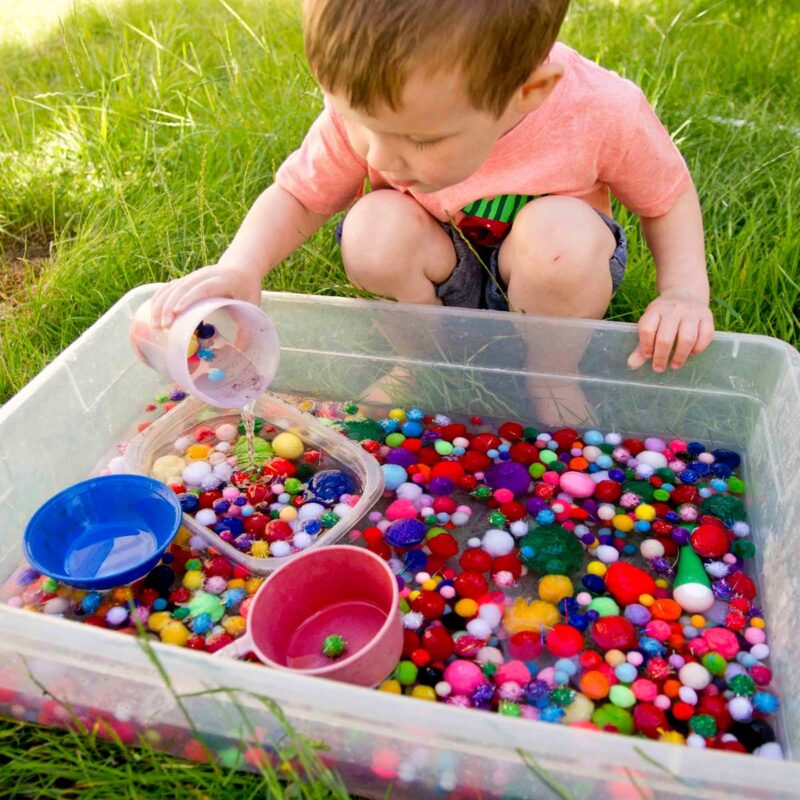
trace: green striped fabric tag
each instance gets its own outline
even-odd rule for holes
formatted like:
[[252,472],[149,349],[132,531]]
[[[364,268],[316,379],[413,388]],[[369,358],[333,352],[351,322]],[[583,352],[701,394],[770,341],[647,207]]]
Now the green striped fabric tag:
[[512,195],[499,195],[490,199],[481,199],[473,202],[462,209],[465,215],[485,219],[496,220],[511,224],[520,209],[531,200],[535,199],[538,195]]

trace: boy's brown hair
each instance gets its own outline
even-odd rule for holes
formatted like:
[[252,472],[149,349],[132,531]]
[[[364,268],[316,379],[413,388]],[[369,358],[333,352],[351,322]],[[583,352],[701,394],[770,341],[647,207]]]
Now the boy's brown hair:
[[450,65],[460,69],[465,81],[467,94],[474,107],[501,116],[514,92],[544,59],[556,39],[570,0],[304,0],[304,29],[306,54],[312,70],[325,90],[343,93],[352,107],[370,112],[383,103],[396,111],[406,80],[414,69],[423,68],[431,74]]

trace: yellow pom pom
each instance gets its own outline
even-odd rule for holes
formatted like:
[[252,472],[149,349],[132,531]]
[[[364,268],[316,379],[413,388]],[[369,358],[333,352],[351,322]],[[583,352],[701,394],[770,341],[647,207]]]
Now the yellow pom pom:
[[404,422],[406,418],[405,411],[400,408],[395,408],[389,411],[388,416],[391,419],[397,420],[399,422]]
[[296,518],[298,513],[297,509],[294,506],[288,505],[280,509],[279,514],[279,519],[285,522],[291,522]]
[[211,448],[207,445],[198,443],[190,446],[186,451],[186,457],[192,461],[204,460],[208,458],[211,452]]
[[466,598],[462,598],[454,606],[455,613],[462,617],[467,618],[475,616],[478,611],[478,604],[474,599]]
[[599,561],[592,561],[587,564],[587,573],[601,577],[605,575],[608,570],[606,565]]
[[410,695],[416,698],[428,701],[436,701],[437,697],[435,691],[432,687],[425,685],[417,685],[411,690]]
[[243,589],[245,588],[245,581],[242,579],[237,578],[231,579],[228,583],[228,589],[240,588]]
[[269,543],[264,540],[257,540],[251,544],[250,551],[251,555],[257,558],[266,558],[269,554]]
[[147,624],[148,628],[152,631],[157,632],[161,631],[164,627],[172,621],[170,613],[165,611],[159,611],[151,614],[148,619]]
[[413,602],[420,595],[420,591],[418,590],[412,590],[409,594],[408,598],[409,602]]
[[190,570],[185,573],[182,581],[182,585],[191,591],[199,589],[203,586],[204,580],[203,573],[199,570]]
[[176,620],[171,620],[160,629],[159,634],[162,642],[166,644],[181,646],[185,645],[190,636],[190,631],[180,622]]
[[750,625],[753,627],[763,629],[765,628],[765,620],[760,617],[752,617],[750,620]]
[[649,607],[653,605],[655,601],[655,599],[652,595],[648,594],[642,594],[639,598],[639,603],[645,607]]
[[190,532],[186,528],[182,526],[179,530],[175,537],[174,542],[178,545],[183,547],[187,545],[191,537]]
[[382,691],[398,695],[402,693],[401,685],[396,679],[390,679],[385,681],[379,686],[379,690]]
[[659,741],[672,744],[684,745],[685,741],[685,737],[678,731],[663,731],[659,737]]
[[187,348],[187,359],[188,359],[195,355],[195,354],[199,348],[199,341],[197,335],[193,335],[189,341]]
[[305,449],[303,441],[297,435],[287,432],[283,432],[274,437],[271,444],[274,454],[282,458],[295,459],[302,455]]
[[506,609],[504,616],[504,624],[507,631],[510,635],[525,630],[538,632],[552,627],[560,621],[561,615],[555,605],[542,600],[535,600],[529,603],[524,598],[518,597],[512,606]]
[[657,587],[662,588],[667,588],[669,587],[669,583],[666,579],[662,578],[660,578],[655,580],[655,583]]
[[570,578],[565,575],[553,574],[542,576],[538,584],[538,593],[541,600],[556,605],[565,597],[571,597],[574,593],[574,587]]
[[622,514],[616,514],[612,520],[612,524],[615,529],[622,532],[630,532],[634,527],[635,523],[629,516]]
[[655,519],[656,511],[654,507],[648,504],[641,504],[635,508],[634,513],[637,519],[650,522]]
[[252,577],[245,580],[245,585],[244,587],[248,595],[254,594],[260,587],[263,583],[265,579],[261,577]]
[[235,615],[225,618],[222,622],[223,629],[229,634],[236,637],[241,636],[244,632],[246,628],[246,621],[244,617],[240,615]]
[[437,585],[436,581],[431,578],[423,582],[420,589],[427,591],[433,591],[436,589]]
[[169,479],[175,475],[180,474],[186,465],[186,461],[178,455],[165,455],[156,459],[151,468],[151,473],[152,477],[164,483],[168,483]]
[[690,622],[692,626],[699,629],[704,628],[706,624],[706,620],[701,614],[695,614],[690,617]]

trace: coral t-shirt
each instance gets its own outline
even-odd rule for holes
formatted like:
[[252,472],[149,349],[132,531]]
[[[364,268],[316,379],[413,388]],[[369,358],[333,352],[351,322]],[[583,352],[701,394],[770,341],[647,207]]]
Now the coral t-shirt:
[[[562,43],[555,43],[548,58],[564,65],[564,75],[547,100],[495,143],[483,164],[466,180],[433,193],[419,193],[404,189],[438,220],[461,220],[465,209],[479,201],[505,195],[563,195],[581,198],[603,213],[610,214],[609,190],[631,211],[644,217],[657,217],[666,213],[691,180],[684,159],[642,92],[634,83],[592,62]],[[373,189],[394,187],[385,177],[369,168],[365,160],[352,148],[340,117],[327,105],[307,134],[299,150],[290,155],[276,173],[275,182],[296,197],[310,211],[330,215],[345,209],[363,193],[366,177]]]

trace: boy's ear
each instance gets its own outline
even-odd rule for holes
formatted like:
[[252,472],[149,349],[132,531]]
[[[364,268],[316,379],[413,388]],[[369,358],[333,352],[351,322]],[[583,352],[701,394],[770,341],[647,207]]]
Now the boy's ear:
[[520,113],[528,113],[534,110],[546,100],[562,77],[564,72],[563,64],[550,62],[542,64],[536,68],[525,82],[518,90],[515,97],[515,110]]

